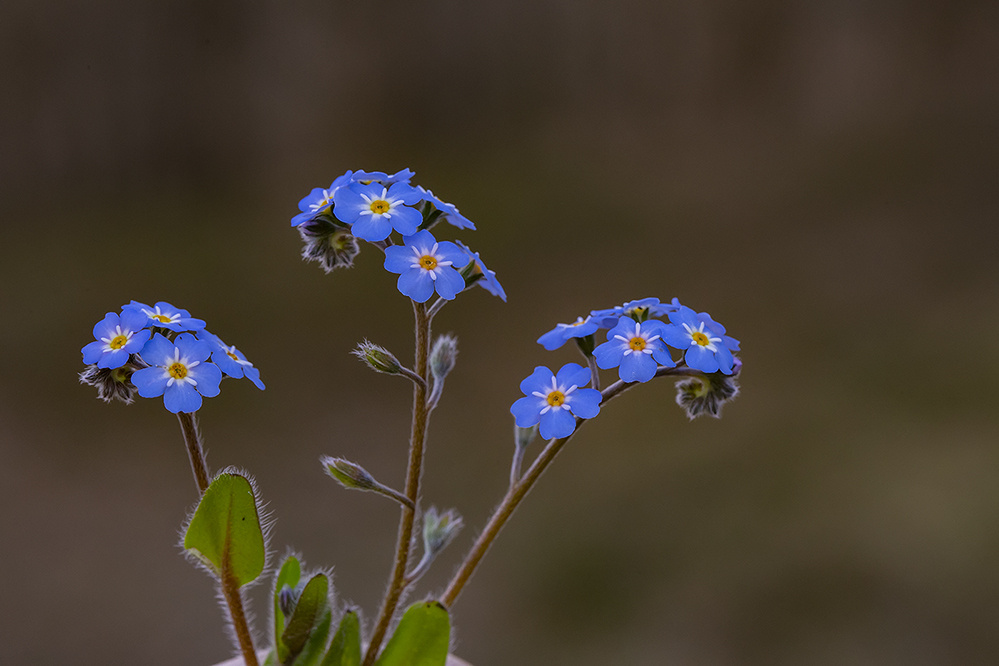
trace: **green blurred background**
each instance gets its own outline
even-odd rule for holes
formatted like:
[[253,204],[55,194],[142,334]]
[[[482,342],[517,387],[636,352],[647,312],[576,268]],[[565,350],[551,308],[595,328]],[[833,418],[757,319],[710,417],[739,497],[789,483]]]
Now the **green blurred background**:
[[[94,323],[132,298],[184,306],[255,361],[268,389],[232,381],[200,411],[212,467],[236,464],[254,474],[275,518],[272,549],[296,548],[310,565],[334,566],[339,599],[375,613],[390,565],[398,512],[389,501],[336,488],[317,465],[322,453],[355,459],[386,482],[402,486],[410,397],[406,382],[374,375],[347,352],[364,337],[411,358],[411,310],[369,246],[353,270],[329,276],[299,259],[300,241],[288,223],[300,198],[348,169],[416,170],[415,180],[460,208],[480,229],[459,234],[496,270],[510,297],[507,305],[477,289],[442,311],[435,330],[460,336],[461,357],[431,427],[423,502],[460,510],[469,526],[419,586],[417,597],[439,591],[504,490],[512,444],[508,408],[532,367],[576,360],[569,348],[547,353],[534,340],[557,323],[637,297],[675,297],[718,318],[743,344],[743,393],[718,420],[686,421],[666,380],[632,391],[588,424],[533,492],[454,607],[455,652],[477,666],[517,664],[989,664],[999,662],[999,408],[999,270],[999,5],[993,2],[717,1],[301,2],[7,2],[0,9],[0,313],[0,509],[3,663],[211,664],[231,654],[209,580],[178,552],[178,531],[196,496],[176,420],[158,401],[105,405],[75,379]],[[263,629],[266,584],[251,593]]]

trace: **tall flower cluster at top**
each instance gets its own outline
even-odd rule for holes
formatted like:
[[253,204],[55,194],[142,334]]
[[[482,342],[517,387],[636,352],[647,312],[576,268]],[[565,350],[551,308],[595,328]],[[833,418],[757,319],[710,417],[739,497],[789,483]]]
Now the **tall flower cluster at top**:
[[191,317],[189,312],[161,301],[152,306],[133,301],[121,308],[121,313],[108,313],[93,329],[94,340],[82,348],[83,360],[87,367],[80,374],[81,381],[97,388],[99,398],[108,401],[117,399],[130,404],[136,395],[149,398],[163,397],[165,407],[171,412],[192,413],[201,408],[204,397],[218,396],[223,377],[246,378],[261,390],[265,388],[260,379],[259,370],[237,349],[205,329],[205,321]]
[[314,189],[299,202],[300,213],[291,218],[291,225],[298,229],[304,244],[302,255],[305,260],[318,262],[327,273],[339,268],[351,267],[360,250],[358,240],[365,241],[385,251],[385,270],[398,275],[397,286],[400,292],[417,302],[425,302],[436,293],[441,299],[452,300],[464,289],[477,284],[505,301],[506,295],[493,272],[486,267],[477,253],[458,241],[439,240],[429,231],[443,221],[460,230],[475,230],[474,224],[460,213],[457,207],[440,199],[429,190],[410,182],[415,174],[409,168],[392,174],[383,172],[349,171],[333,180],[329,187]]

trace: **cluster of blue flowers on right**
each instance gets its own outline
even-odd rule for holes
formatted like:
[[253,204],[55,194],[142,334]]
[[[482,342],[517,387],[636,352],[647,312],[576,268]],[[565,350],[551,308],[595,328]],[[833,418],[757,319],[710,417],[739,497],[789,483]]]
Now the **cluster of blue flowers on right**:
[[[701,374],[678,384],[677,402],[686,409],[691,418],[706,413],[718,417],[722,404],[733,397],[738,391],[734,378],[741,368],[741,361],[732,354],[740,350],[739,341],[726,334],[726,329],[707,313],[699,313],[673,299],[670,303],[663,303],[657,298],[651,297],[628,302],[614,308],[595,310],[571,323],[559,324],[537,340],[546,350],[556,350],[573,338],[587,359],[592,358],[598,368],[606,370],[617,369],[620,380],[627,383],[650,381],[663,369],[677,368],[679,363]],[[511,408],[518,427],[527,428],[537,425],[544,439],[567,437],[574,432],[578,419],[593,418],[598,412],[602,394],[594,388],[583,388],[594,378],[591,371],[573,362],[564,366],[556,373],[541,365],[520,385],[525,397],[518,399]],[[606,341],[595,346],[595,333],[606,328]],[[671,348],[683,353],[679,360],[673,360]]]

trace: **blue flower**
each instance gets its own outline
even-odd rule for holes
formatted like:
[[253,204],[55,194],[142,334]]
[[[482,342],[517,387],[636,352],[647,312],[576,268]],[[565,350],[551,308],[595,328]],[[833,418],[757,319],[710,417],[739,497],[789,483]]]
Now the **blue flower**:
[[420,186],[416,186],[416,189],[423,195],[423,199],[433,204],[436,209],[441,212],[441,217],[452,225],[460,229],[465,229],[476,230],[474,224],[460,213],[455,205],[443,201],[437,197],[430,191]]
[[100,369],[113,369],[121,367],[128,362],[130,354],[139,352],[150,336],[150,331],[145,329],[148,318],[144,313],[136,310],[124,310],[120,316],[113,313],[107,313],[104,319],[94,326],[93,333],[96,340],[82,347],[83,362],[88,364],[95,363]]
[[385,269],[390,272],[400,274],[397,284],[399,291],[413,300],[422,303],[429,299],[435,290],[443,299],[452,300],[465,286],[465,281],[454,267],[463,267],[469,263],[470,258],[453,243],[446,241],[438,242],[429,231],[422,230],[412,235],[404,237],[404,246],[393,245],[385,249]]
[[352,172],[348,171],[334,180],[328,188],[315,188],[299,202],[300,213],[291,219],[291,227],[297,227],[322,215],[329,212],[333,202],[334,195],[338,189],[352,182]]
[[739,342],[725,334],[725,329],[706,313],[698,314],[688,307],[680,305],[678,310],[669,314],[671,324],[665,327],[662,337],[672,347],[685,352],[684,359],[688,366],[706,373],[720,372],[729,375],[734,373],[734,359],[731,351],[739,351]]
[[562,347],[570,338],[583,338],[594,333],[599,327],[599,320],[591,316],[584,318],[578,316],[576,321],[570,324],[560,323],[552,330],[539,337],[537,341],[547,350],[552,351]]
[[622,305],[607,309],[591,311],[591,315],[599,322],[599,328],[611,328],[617,325],[620,316],[627,316],[637,321],[643,321],[651,317],[661,316],[675,310],[679,304],[666,304],[660,303],[659,298],[649,297],[627,302]]
[[187,310],[179,309],[166,302],[158,302],[152,307],[133,300],[130,304],[123,306],[122,310],[123,316],[126,311],[137,310],[145,314],[148,320],[146,325],[164,328],[177,332],[202,330],[205,326],[205,321],[198,319],[192,318]]
[[376,182],[372,182],[366,185],[355,182],[348,186],[339,188],[333,195],[335,204],[333,212],[337,219],[351,225],[351,233],[358,238],[372,242],[385,240],[394,229],[404,236],[414,234],[423,220],[422,214],[411,206],[422,200],[422,195],[415,189],[403,182],[397,182],[388,187]]
[[150,398],[163,396],[165,408],[172,413],[184,412],[189,413],[197,411],[202,406],[202,397],[213,397],[219,395],[222,372],[219,367],[207,361],[212,352],[211,344],[198,340],[191,333],[181,333],[173,343],[158,332],[146,344],[141,353],[143,360],[151,366],[134,372],[131,379],[140,396]]
[[234,378],[247,377],[259,390],[264,390],[265,386],[260,379],[259,370],[250,362],[246,359],[245,355],[233,346],[226,345],[218,336],[204,330],[197,334],[198,339],[206,341],[211,345],[211,360],[227,375]]
[[477,279],[475,283],[481,286],[490,293],[501,298],[505,302],[507,301],[505,291],[496,278],[495,272],[487,268],[481,259],[478,252],[474,252],[460,241],[455,241],[455,243],[463,252],[469,256],[474,264],[473,271],[473,277],[475,274],[482,276]]
[[520,389],[526,396],[515,401],[510,410],[518,427],[527,428],[540,424],[540,435],[546,439],[567,437],[574,432],[576,417],[587,419],[595,417],[600,411],[601,392],[591,388],[579,388],[589,383],[591,371],[575,363],[570,363],[563,366],[555,376],[548,367],[538,366],[531,375],[521,382]]
[[662,339],[668,325],[656,320],[638,322],[627,316],[622,316],[615,327],[608,332],[606,342],[596,347],[593,354],[600,369],[619,368],[619,377],[626,382],[646,382],[653,378],[659,366],[675,367],[675,363]]

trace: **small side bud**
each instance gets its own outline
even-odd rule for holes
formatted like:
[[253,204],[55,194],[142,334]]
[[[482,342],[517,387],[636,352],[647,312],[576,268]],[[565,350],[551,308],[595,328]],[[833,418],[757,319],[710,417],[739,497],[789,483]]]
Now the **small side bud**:
[[327,457],[321,459],[325,472],[347,489],[354,489],[374,491],[380,488],[380,484],[363,468],[355,463],[339,458]]
[[288,585],[284,585],[278,595],[278,600],[279,608],[286,618],[291,617],[297,604],[298,598],[298,592]]
[[433,345],[430,355],[429,363],[432,374],[436,382],[442,382],[455,366],[457,354],[457,338],[451,334],[444,334],[437,337]]
[[390,498],[412,509],[414,505],[412,501],[404,495],[393,489],[379,482],[362,467],[348,460],[323,455],[321,462],[326,473],[340,484],[343,488],[375,492]]
[[370,368],[378,372],[389,374],[399,374],[403,371],[403,367],[396,357],[386,349],[366,340],[358,344],[357,348],[350,352],[360,359]]
[[706,414],[716,418],[720,418],[723,405],[734,398],[739,393],[739,388],[736,375],[726,375],[719,372],[685,379],[676,383],[676,401],[686,412],[690,420]]
[[454,509],[450,509],[443,513],[439,513],[435,507],[431,507],[423,514],[423,536],[425,557],[434,558],[454,539],[463,526],[462,518]]
[[96,364],[90,364],[78,375],[81,383],[96,387],[98,398],[106,402],[117,400],[130,405],[134,400],[137,390],[130,380],[135,368],[126,365],[113,369],[97,368]]
[[356,238],[345,228],[339,223],[333,221],[326,216],[320,216],[297,227],[304,244],[302,254],[304,260],[318,262],[327,274],[339,268],[350,268],[353,264],[354,259],[360,251]]

